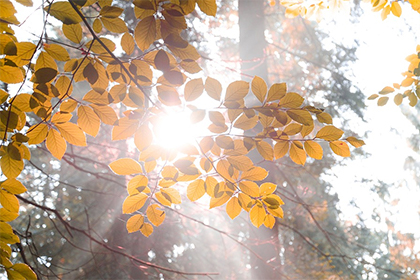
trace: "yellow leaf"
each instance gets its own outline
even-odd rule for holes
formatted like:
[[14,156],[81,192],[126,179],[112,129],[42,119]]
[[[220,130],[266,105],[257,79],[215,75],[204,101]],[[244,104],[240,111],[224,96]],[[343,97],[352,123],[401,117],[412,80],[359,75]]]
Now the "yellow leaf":
[[395,16],[400,17],[402,13],[402,11],[401,7],[397,1],[393,1],[395,2],[392,2],[391,7],[391,11]]
[[216,167],[217,173],[225,179],[229,180],[237,176],[238,172],[237,170],[233,168],[227,160],[221,159],[223,160],[219,160]]
[[153,136],[152,132],[148,126],[147,124],[144,124],[140,126],[135,134],[134,138],[134,142],[136,146],[139,151],[143,151],[145,149],[150,146],[153,140]]
[[272,183],[266,182],[268,183],[263,183],[260,187],[259,192],[259,196],[265,196],[271,194],[276,191],[277,185]]
[[255,76],[252,81],[251,85],[251,89],[254,94],[261,103],[264,103],[267,93],[267,85],[263,79],[257,76]]
[[19,194],[23,193],[27,190],[23,184],[19,181],[15,179],[11,178],[13,179],[7,179],[6,181],[2,182],[1,183],[1,187],[9,192],[13,194]]
[[48,127],[46,124],[40,123],[42,124],[37,124],[30,127],[29,132],[25,135],[29,138],[28,143],[29,144],[39,144],[43,142],[46,138],[48,133]]
[[37,276],[31,269],[28,265],[21,263],[16,263],[10,268],[12,269],[16,272],[17,272],[26,280],[36,280],[38,279]]
[[249,83],[244,81],[237,81],[230,83],[226,91],[225,101],[237,101],[242,99],[248,94],[249,88]]
[[22,71],[19,67],[17,67],[6,65],[2,65],[0,68],[0,81],[1,81],[8,84],[13,84],[22,82],[24,78]]
[[144,193],[150,193],[150,189],[146,186],[148,186],[148,179],[146,176],[142,175],[137,175],[130,180],[127,186],[127,190],[129,195],[132,195],[143,192]]
[[70,96],[73,91],[73,87],[71,83],[71,80],[66,76],[60,76],[57,80],[55,84],[55,86],[59,92],[61,94],[57,97],[59,98],[63,98],[66,95]]
[[181,99],[180,101],[179,95],[175,88],[167,86],[159,86],[157,87],[158,93],[158,97],[160,101],[164,104],[168,106],[176,106],[181,104]]
[[195,201],[202,197],[205,193],[205,187],[204,182],[202,179],[198,179],[189,184],[187,190],[187,196],[191,201]]
[[383,95],[391,93],[395,91],[395,89],[389,86],[387,86],[385,87],[378,93]]
[[319,122],[327,124],[332,124],[332,119],[331,115],[325,112],[323,112],[316,115],[316,116]]
[[165,217],[165,212],[157,208],[161,207],[157,204],[152,204],[147,208],[146,213],[148,219],[154,226],[158,227],[164,221]]
[[253,128],[257,125],[258,121],[258,117],[257,115],[253,115],[255,116],[249,118],[246,114],[242,114],[236,121],[235,120],[234,127],[244,130],[248,130]]
[[67,39],[77,44],[79,44],[81,41],[83,37],[83,34],[81,25],[78,23],[74,24],[63,24],[62,29],[63,33]]
[[287,108],[297,108],[301,106],[304,100],[304,98],[298,94],[293,92],[288,92],[284,97],[280,99],[279,104],[280,107]]
[[332,141],[337,140],[342,136],[344,132],[341,130],[333,126],[325,126],[318,131],[315,138],[319,138],[328,141]]
[[156,22],[154,16],[148,16],[141,20],[137,25],[134,32],[134,36],[138,47],[143,51],[144,51],[155,41],[156,35]]
[[306,110],[302,109],[300,110],[292,109],[287,111],[288,116],[297,122],[304,125],[309,126],[313,124],[313,120],[311,114]]
[[84,133],[80,127],[73,123],[67,122],[66,123],[62,123],[58,124],[57,122],[56,126],[59,130],[61,134],[67,142],[73,145],[80,146],[85,146],[87,145],[86,141],[86,137]]
[[268,171],[261,167],[257,166],[247,171],[243,172],[242,173],[241,179],[244,180],[260,181],[264,179],[268,176]]
[[391,6],[388,6],[384,7],[384,8],[381,13],[381,19],[384,20],[385,20],[390,13],[391,11]]
[[163,205],[167,206],[171,206],[172,204],[171,199],[167,194],[163,194],[160,190],[159,192],[155,193],[155,196],[158,201]]
[[134,212],[140,209],[145,203],[148,198],[149,197],[145,194],[143,193],[139,193],[137,194],[128,196],[124,201],[122,206],[122,210],[123,214],[129,214]]
[[250,158],[246,156],[229,156],[231,157],[227,157],[228,162],[234,167],[239,170],[242,171],[246,171],[252,168],[254,164]]
[[123,158],[115,161],[109,164],[109,166],[113,172],[119,175],[129,175],[139,173],[143,172],[142,171],[141,165],[136,161],[132,159],[128,158]]
[[210,16],[215,16],[217,11],[217,7],[216,2],[215,0],[196,0],[196,2],[198,5],[201,11]]
[[112,139],[113,141],[126,139],[127,138],[131,136],[136,132],[138,127],[139,121],[138,119],[129,119],[128,117],[124,117],[119,120],[119,122],[118,126],[114,126],[112,130]]
[[68,100],[63,101],[60,106],[60,111],[66,113],[71,113],[75,110],[77,106],[77,102],[75,100],[71,99],[66,99]]
[[130,33],[126,32],[124,34],[121,39],[121,46],[124,51],[127,55],[131,55],[133,52],[135,48],[135,45],[133,37]]
[[63,47],[57,44],[44,44],[44,50],[52,57],[57,60],[62,61],[68,61],[70,58],[68,53],[66,49]]
[[286,155],[289,150],[289,142],[287,141],[279,141],[275,144],[274,149],[274,154],[276,159],[282,158],[282,157]]
[[358,148],[366,144],[365,143],[363,140],[360,140],[352,136],[351,136],[346,139],[350,144],[356,148]]
[[239,203],[239,199],[236,197],[232,197],[229,201],[226,206],[226,211],[229,216],[232,220],[237,217],[240,213],[242,209]]
[[51,119],[51,122],[55,124],[59,124],[69,122],[72,117],[72,114],[65,112],[56,112]]
[[94,32],[99,33],[102,31],[102,27],[103,27],[101,22],[100,19],[96,18],[93,22],[92,27],[94,31]]
[[59,160],[61,160],[61,159],[66,151],[67,146],[66,142],[59,132],[58,131],[54,129],[50,129],[48,133],[48,135],[46,139],[46,145],[47,149],[51,152],[51,154]]
[[10,56],[10,59],[18,66],[22,66],[28,64],[33,56],[36,50],[36,45],[32,43],[28,42],[18,42],[17,44],[16,42],[17,51],[17,55],[15,56]]
[[181,197],[179,193],[176,189],[172,188],[164,188],[166,189],[161,189],[162,194],[166,194],[170,199],[170,201],[174,204],[180,204],[181,202]]
[[112,108],[108,106],[104,106],[92,104],[90,104],[90,107],[92,107],[103,123],[110,125],[114,125],[118,118],[115,112]]
[[239,183],[239,187],[243,193],[244,193],[252,197],[258,197],[259,195],[259,191],[260,191],[258,186],[255,182],[251,181],[242,181],[240,182]]
[[0,202],[3,207],[7,210],[14,213],[18,213],[19,211],[19,202],[16,196],[4,190],[0,189]]
[[404,96],[400,93],[399,93],[395,95],[394,98],[394,103],[398,106],[402,103]]
[[14,220],[19,216],[18,212],[12,212],[3,207],[4,208],[0,208],[0,221],[7,222],[13,221]]
[[149,223],[144,223],[140,229],[141,232],[144,236],[149,237],[153,232],[153,226]]
[[292,141],[291,145],[290,146],[289,155],[293,162],[300,165],[304,165],[306,161],[306,154],[300,141]]
[[184,97],[186,101],[192,101],[198,98],[202,93],[204,89],[204,86],[201,78],[197,78],[199,79],[193,79],[186,83],[184,91]]
[[208,176],[205,181],[204,187],[205,187],[206,192],[209,196],[214,197],[214,191],[215,187],[218,183],[218,182],[214,177]]
[[345,142],[341,141],[333,141],[329,143],[330,147],[334,153],[340,156],[345,157],[349,157],[350,155],[350,151],[348,146]]
[[219,81],[210,77],[207,77],[206,81],[204,86],[207,93],[210,97],[218,101],[220,100],[222,89],[222,87]]
[[267,226],[265,227],[272,229],[275,224],[275,218],[273,216],[269,215],[267,215],[264,221],[264,226]]
[[267,215],[265,210],[261,204],[257,203],[257,204],[253,206],[249,213],[250,215],[250,219],[253,225],[258,228],[263,224],[265,219]]
[[284,128],[283,133],[287,134],[288,135],[293,135],[297,134],[302,131],[303,126],[299,124],[295,123],[291,123],[291,124]]
[[389,99],[389,97],[385,96],[381,97],[380,97],[377,102],[378,106],[382,106],[386,105]]
[[286,95],[287,89],[286,83],[275,83],[270,87],[267,98],[267,102],[272,101],[279,100]]
[[323,155],[323,150],[321,146],[321,145],[314,141],[310,140],[304,142],[304,147],[307,154],[311,157],[318,160],[322,159]]
[[273,217],[283,218],[284,214],[283,209],[280,207],[273,209],[272,209],[268,207],[267,206],[267,210],[271,215],[275,216]]
[[81,105],[78,109],[78,113],[77,111],[78,118],[77,122],[81,129],[91,136],[96,137],[100,127],[100,120],[99,118],[94,111],[90,107],[83,105]]
[[48,12],[51,15],[59,20],[65,24],[74,24],[78,23],[82,21],[81,17],[78,14],[73,8],[70,3],[66,2],[53,2],[49,7],[45,7],[44,10]]
[[262,157],[266,160],[271,161],[273,160],[274,154],[273,147],[268,143],[264,141],[260,141],[255,143],[258,151]]
[[127,31],[127,27],[124,21],[120,18],[115,18],[101,17],[101,20],[104,27],[111,32],[118,33],[123,33]]
[[230,198],[230,196],[224,192],[223,191],[223,195],[217,198],[213,197],[210,200],[210,204],[209,208],[211,209],[222,205],[227,202]]
[[219,112],[215,111],[210,111],[209,113],[209,117],[210,121],[214,123],[215,125],[220,126],[225,125],[225,119],[223,115]]
[[135,214],[137,215],[134,215],[127,220],[126,227],[128,232],[131,233],[140,230],[140,228],[144,223],[144,216],[140,214]]

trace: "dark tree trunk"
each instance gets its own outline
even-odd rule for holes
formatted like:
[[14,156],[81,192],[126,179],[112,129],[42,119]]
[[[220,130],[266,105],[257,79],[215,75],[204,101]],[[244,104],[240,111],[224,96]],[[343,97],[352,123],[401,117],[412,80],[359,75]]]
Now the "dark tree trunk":
[[[253,76],[259,76],[268,82],[268,72],[265,53],[266,44],[264,32],[265,30],[264,3],[267,1],[261,0],[239,0],[239,17],[240,39],[239,46],[241,62],[241,71],[244,79],[249,80]],[[252,279],[280,279],[281,271],[279,257],[279,249],[278,228],[276,224],[272,229],[268,229],[262,226],[259,229],[251,228],[249,232],[250,244],[252,250],[262,258],[262,260],[253,254],[250,255],[250,262],[252,269]]]

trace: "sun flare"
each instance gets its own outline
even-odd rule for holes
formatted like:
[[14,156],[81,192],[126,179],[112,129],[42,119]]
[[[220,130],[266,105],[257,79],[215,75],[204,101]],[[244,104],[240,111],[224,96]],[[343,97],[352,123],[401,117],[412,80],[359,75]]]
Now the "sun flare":
[[155,139],[156,143],[166,149],[176,149],[181,147],[187,144],[193,144],[195,140],[199,135],[202,129],[196,124],[192,124],[190,120],[190,114],[184,110],[180,112],[168,112],[168,113],[159,115],[156,119],[153,125],[154,130],[156,138]]

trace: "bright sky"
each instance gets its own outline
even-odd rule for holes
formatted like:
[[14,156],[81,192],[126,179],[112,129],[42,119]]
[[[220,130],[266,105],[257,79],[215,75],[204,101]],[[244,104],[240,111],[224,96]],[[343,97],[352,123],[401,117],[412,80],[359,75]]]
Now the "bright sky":
[[[346,166],[338,167],[333,170],[334,176],[327,178],[335,187],[340,198],[346,218],[352,219],[358,211],[362,211],[365,218],[369,218],[375,209],[385,217],[389,216],[391,220],[397,223],[397,228],[404,232],[416,233],[420,239],[420,200],[420,190],[412,178],[408,171],[404,170],[404,163],[407,157],[412,156],[419,163],[420,155],[413,152],[407,145],[407,138],[413,135],[419,137],[419,131],[414,128],[390,98],[390,103],[383,107],[378,107],[375,101],[366,101],[368,107],[365,113],[366,123],[357,124],[357,130],[362,136],[365,132],[370,131],[365,141],[367,145],[362,148],[370,155],[367,159],[354,159],[346,161]],[[370,5],[364,5],[365,13],[359,20],[358,24],[350,24],[347,17],[339,17],[337,26],[321,22],[321,26],[331,31],[331,35],[344,41],[358,38],[361,44],[357,52],[358,60],[353,67],[355,75],[354,81],[367,96],[376,93],[386,86],[401,82],[404,77],[400,74],[407,70],[408,64],[405,59],[409,55],[415,52],[415,48],[420,42],[420,29],[416,28],[420,26],[420,16],[407,5],[403,5],[403,13],[400,19],[391,15],[385,21],[381,20],[380,13],[370,12]],[[377,204],[379,199],[369,190],[377,179],[393,186],[390,191],[391,200],[399,200],[398,205],[391,210],[392,216]],[[354,198],[361,210],[348,205]],[[361,178],[371,178],[373,182],[361,183]],[[386,230],[383,220],[379,228]],[[371,226],[379,226],[372,222]]]

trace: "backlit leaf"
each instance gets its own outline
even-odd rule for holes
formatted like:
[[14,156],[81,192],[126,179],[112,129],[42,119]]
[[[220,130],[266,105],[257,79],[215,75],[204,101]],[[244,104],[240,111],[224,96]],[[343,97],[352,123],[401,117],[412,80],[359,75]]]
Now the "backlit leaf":
[[263,183],[260,187],[259,192],[259,196],[265,196],[271,194],[276,190],[277,187],[278,186],[272,183],[266,182],[268,183]]
[[328,141],[332,141],[340,139],[344,132],[341,130],[333,126],[326,126],[322,128],[321,128],[316,135],[316,138],[319,138]]
[[255,167],[249,170],[242,173],[241,179],[246,180],[259,181],[263,180],[267,177],[268,173],[268,171],[261,167],[257,166],[255,166]]
[[398,2],[394,1],[393,3],[392,1],[391,7],[391,11],[395,16],[400,17],[402,13],[402,10],[400,4]]
[[310,140],[304,142],[304,147],[307,154],[311,157],[318,160],[322,159],[323,155],[323,150],[321,146],[321,145],[314,141]]
[[79,44],[81,41],[83,36],[82,31],[81,25],[78,23],[74,24],[63,24],[62,28],[64,36],[66,37],[73,42],[77,44]]
[[253,225],[258,228],[263,224],[265,219],[267,215],[265,210],[261,204],[257,204],[253,206],[249,213],[250,217],[250,219]]
[[13,213],[18,213],[19,211],[19,202],[16,196],[4,190],[0,189],[0,204],[7,210]]
[[13,178],[9,179],[5,180],[7,181],[1,182],[1,188],[2,188],[13,194],[20,194],[25,192],[26,191],[27,191],[26,187],[19,181]]
[[201,78],[197,78],[199,79],[193,79],[186,83],[184,90],[184,97],[186,101],[192,101],[198,98],[202,93],[204,89],[204,86]]
[[389,99],[389,97],[385,96],[381,97],[380,97],[377,102],[378,106],[382,106],[386,105]]
[[259,188],[257,184],[255,182],[251,181],[241,181],[239,184],[239,188],[240,188],[242,192],[252,197],[258,197],[259,195]]
[[248,130],[253,128],[257,125],[258,121],[258,116],[256,115],[250,118],[245,115],[247,114],[243,114],[235,121],[234,126],[234,127],[239,128],[243,130]]
[[187,190],[187,196],[191,201],[195,201],[202,197],[205,193],[204,181],[201,179],[197,179],[189,184]]
[[404,96],[400,93],[399,93],[395,95],[394,98],[394,103],[398,106],[402,103]]
[[134,138],[134,142],[138,150],[141,151],[150,146],[153,140],[153,136],[152,132],[148,126],[145,124],[140,126],[135,134]]
[[267,85],[263,79],[257,76],[255,76],[252,81],[251,85],[251,89],[254,94],[261,103],[263,103],[266,97],[267,93]]
[[0,208],[0,221],[7,222],[13,221],[14,220],[19,216],[18,212],[12,212],[8,210],[3,206],[3,208]]
[[237,197],[232,197],[229,201],[226,206],[226,211],[229,216],[232,220],[236,218],[240,213],[242,209],[239,203],[239,201]]
[[229,156],[231,157],[227,157],[228,162],[234,167],[239,170],[242,171],[246,171],[252,168],[254,165],[252,161],[249,157],[245,156]]
[[58,131],[54,129],[50,129],[48,133],[48,135],[46,139],[46,145],[47,149],[51,152],[51,154],[59,160],[61,160],[61,159],[66,151],[67,146],[66,142],[59,132]]
[[94,137],[96,137],[100,127],[100,120],[99,118],[93,110],[93,109],[87,106],[83,105],[81,105],[78,109],[77,116],[78,114],[78,118],[77,122],[81,129],[88,134]]
[[342,141],[333,141],[329,143],[330,147],[334,153],[340,156],[345,157],[349,157],[351,154],[348,146],[347,143],[346,143]]
[[53,16],[65,24],[75,24],[81,22],[82,20],[81,18],[73,8],[69,2],[53,2],[49,7],[45,7],[44,10],[48,12],[49,12],[49,14]]
[[117,140],[122,140],[127,138],[131,136],[136,132],[138,127],[139,121],[138,119],[130,119],[127,117],[125,117],[121,119],[120,118],[118,126],[114,126],[112,130],[112,140],[116,141]]
[[150,192],[150,189],[146,186],[148,186],[148,179],[146,176],[142,175],[137,175],[130,180],[127,186],[127,191],[129,195],[131,195],[136,194],[141,192],[148,193]]
[[153,226],[149,223],[144,223],[140,229],[141,232],[144,236],[149,237],[153,232]]
[[129,175],[139,173],[143,172],[142,171],[141,165],[136,161],[132,159],[128,158],[123,158],[115,161],[109,164],[109,166],[113,172],[119,175]]
[[279,100],[286,94],[287,90],[287,88],[286,83],[275,83],[270,87],[267,98],[267,102],[272,101]]
[[89,106],[92,107],[103,123],[110,125],[114,125],[118,118],[115,112],[111,107],[107,106],[104,106],[92,104]]
[[282,158],[282,157],[286,155],[289,150],[289,142],[287,141],[278,141],[274,146],[274,154],[276,159]]
[[262,157],[266,160],[271,161],[273,160],[274,154],[273,147],[268,143],[264,141],[260,141],[255,143],[258,151]]
[[80,146],[85,146],[87,145],[86,141],[86,137],[84,133],[80,127],[73,123],[68,122],[66,123],[62,123],[58,124],[57,122],[56,126],[59,130],[61,134],[67,142],[73,145]]
[[222,89],[222,87],[219,81],[210,77],[207,77],[205,84],[205,89],[208,95],[212,98],[218,101],[220,100]]
[[70,58],[68,53],[66,49],[63,47],[57,44],[44,44],[44,50],[52,57],[57,60],[62,61],[68,61]]
[[28,130],[27,137],[29,137],[28,144],[39,144],[43,142],[46,138],[48,133],[48,127],[46,124],[42,123],[34,125]]
[[213,197],[212,197],[210,201],[210,205],[209,208],[211,209],[222,205],[227,202],[230,198],[230,196],[225,193],[222,196],[217,198]]
[[137,215],[134,215],[127,220],[126,227],[128,232],[131,233],[140,230],[140,228],[144,223],[144,216],[140,214],[135,214]]
[[146,213],[148,219],[153,225],[157,227],[161,224],[162,224],[165,218],[165,212],[157,208],[161,207],[157,204],[152,204],[147,208]]
[[264,221],[264,226],[271,229],[275,224],[275,218],[273,216],[269,215],[267,215]]
[[142,208],[146,201],[148,197],[146,194],[142,193],[138,193],[138,194],[128,196],[124,201],[122,206],[122,210],[123,214],[129,214],[134,212]]
[[327,124],[332,124],[332,119],[331,115],[325,112],[323,112],[316,115],[316,116],[319,122]]
[[133,53],[135,46],[134,40],[132,35],[129,33],[127,32],[122,36],[121,41],[121,46],[124,51],[127,55],[131,55]]
[[304,165],[306,161],[306,154],[301,143],[298,141],[292,141],[292,142],[290,146],[289,155],[292,161],[300,165]]
[[346,139],[350,144],[356,148],[363,147],[361,146],[365,145],[365,142],[362,140],[357,139],[356,137],[351,136]]
[[249,88],[249,83],[244,81],[236,81],[234,82],[230,83],[226,91],[225,101],[236,101],[242,99],[248,94]]
[[144,51],[155,41],[156,35],[156,22],[154,16],[148,16],[140,21],[137,25],[134,32],[134,37],[136,41],[138,47],[143,51]]
[[115,18],[102,17],[101,20],[104,27],[111,32],[118,33],[123,33],[127,31],[127,27],[125,23],[122,19],[117,17]]
[[7,65],[2,65],[0,68],[0,81],[1,81],[8,84],[13,84],[22,82],[24,78],[22,71],[20,68]]
[[293,92],[288,92],[284,97],[280,99],[279,104],[280,107],[287,108],[297,108],[301,106],[304,100],[304,98],[298,94]]
[[197,3],[201,11],[210,16],[215,16],[217,11],[217,8],[216,1],[212,0],[196,0]]

